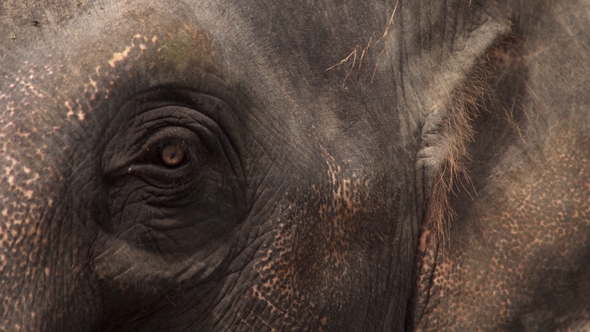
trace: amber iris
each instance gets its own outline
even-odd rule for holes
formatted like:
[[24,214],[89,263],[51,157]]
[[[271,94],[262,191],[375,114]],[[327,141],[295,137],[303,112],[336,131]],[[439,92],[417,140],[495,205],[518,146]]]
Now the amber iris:
[[162,150],[160,157],[162,162],[165,166],[172,167],[178,166],[183,162],[185,158],[185,154],[183,150],[179,146],[173,145],[165,145]]

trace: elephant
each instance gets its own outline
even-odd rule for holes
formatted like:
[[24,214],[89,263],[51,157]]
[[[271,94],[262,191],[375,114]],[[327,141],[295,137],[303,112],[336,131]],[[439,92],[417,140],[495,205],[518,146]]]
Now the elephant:
[[367,1],[75,0],[2,0],[0,10],[0,331],[590,331],[590,0],[379,0]]

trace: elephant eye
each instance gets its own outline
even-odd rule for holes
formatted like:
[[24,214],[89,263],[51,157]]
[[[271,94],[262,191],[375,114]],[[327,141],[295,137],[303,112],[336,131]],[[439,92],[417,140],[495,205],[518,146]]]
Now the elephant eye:
[[189,151],[188,142],[182,142],[182,140],[177,140],[163,139],[149,145],[145,151],[144,157],[142,159],[143,163],[149,164],[171,170],[179,168],[187,164],[190,160],[191,153]]
[[172,143],[174,144],[167,144],[162,147],[157,153],[160,163],[164,166],[170,168],[174,168],[179,166],[187,162],[189,154],[184,151],[180,145]]
[[151,134],[143,146],[142,151],[137,157],[135,166],[133,168],[137,170],[141,169],[152,170],[149,172],[164,172],[170,176],[173,174],[181,174],[176,171],[186,168],[188,164],[197,162],[200,158],[198,156],[203,155],[201,146],[201,142],[197,135],[189,129],[180,127],[168,127]]

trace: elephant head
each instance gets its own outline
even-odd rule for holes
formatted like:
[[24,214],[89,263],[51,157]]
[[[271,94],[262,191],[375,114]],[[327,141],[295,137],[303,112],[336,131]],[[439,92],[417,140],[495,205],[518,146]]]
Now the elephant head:
[[590,192],[589,92],[590,2],[440,0],[355,2],[275,1],[65,1],[7,0],[0,3],[0,227],[0,331],[263,331],[286,330],[365,331],[547,330],[583,328],[590,317],[588,196]]

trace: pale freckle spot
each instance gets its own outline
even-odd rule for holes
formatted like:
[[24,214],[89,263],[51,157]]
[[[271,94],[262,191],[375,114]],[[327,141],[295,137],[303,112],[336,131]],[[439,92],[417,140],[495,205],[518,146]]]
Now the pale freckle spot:
[[31,312],[31,319],[35,319],[36,315],[36,313],[35,312]]
[[30,174],[31,171],[28,167],[24,166],[23,165],[23,170],[26,174]]
[[49,276],[51,271],[50,272],[50,268],[49,267],[45,267],[44,272],[46,276]]
[[68,110],[68,111],[66,115],[69,119],[69,117],[74,115],[73,109],[69,102],[67,100],[64,104]]
[[28,185],[29,185],[37,181],[40,177],[41,176],[37,173],[35,173],[32,178],[29,179],[24,182]]
[[37,149],[35,153],[37,155],[41,158],[42,161],[45,161],[45,156],[41,149]]
[[144,44],[140,44],[139,46],[141,51],[143,51],[147,49],[147,46]]
[[19,131],[14,135],[18,135],[16,136],[23,138],[28,139],[28,138],[30,135],[30,133],[23,133]]
[[50,198],[49,200],[48,198],[47,205],[50,209],[53,205],[53,201],[54,203],[53,199]]
[[[117,63],[125,59],[129,56],[130,51],[136,46],[135,43],[135,39],[141,39],[141,34],[135,34],[132,39],[131,44],[131,45],[126,46],[124,50],[121,52],[114,53],[111,59],[111,60],[108,61],[109,65],[113,68],[117,65]],[[140,48],[141,50],[141,45]]]
[[1,213],[3,217],[7,217],[8,215],[8,209],[6,208],[4,209],[3,209]]
[[32,198],[34,193],[33,190],[26,190],[28,191],[23,191],[24,196],[29,199],[31,199]]
[[[92,78],[92,75],[89,75],[89,80],[90,84],[94,90],[94,97],[93,95],[92,99],[95,99],[96,95],[96,93],[98,90],[98,86],[97,81]],[[101,66],[97,67],[100,68],[100,67]],[[98,69],[97,70],[98,72]]]
[[127,46],[124,50],[123,52],[114,53],[112,58],[108,62],[110,66],[114,68],[118,62],[119,62],[125,59],[128,55],[132,48],[131,46]]
[[156,42],[158,38],[158,37],[154,35],[151,39],[152,43],[156,43]]
[[77,115],[79,120],[79,121],[83,122],[85,118],[85,113],[81,111],[80,112],[79,111]]
[[[30,236],[35,235],[37,233],[37,229],[34,225],[33,227],[29,228],[27,234]],[[29,224],[29,222],[26,222],[26,224]]]

